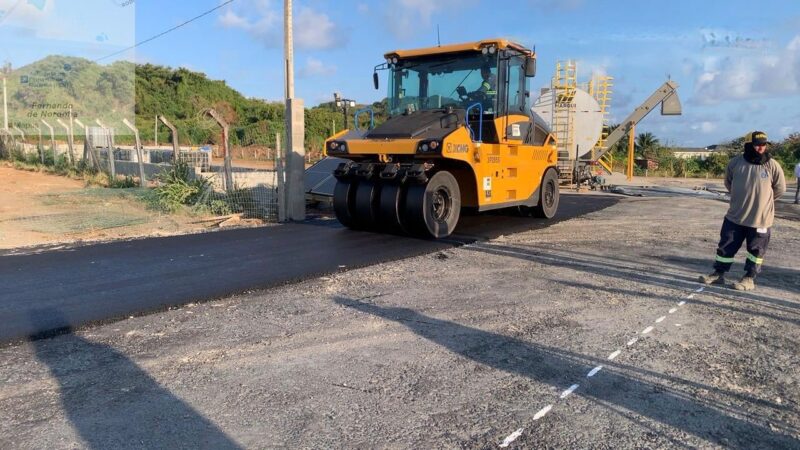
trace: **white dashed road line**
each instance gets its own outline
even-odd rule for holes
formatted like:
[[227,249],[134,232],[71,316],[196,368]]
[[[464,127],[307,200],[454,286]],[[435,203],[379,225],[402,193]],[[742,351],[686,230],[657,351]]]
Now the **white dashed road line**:
[[[522,435],[524,428],[519,428],[503,440],[499,447],[504,448],[508,446]],[[549,404],[540,410],[533,416],[533,420],[537,421],[544,417],[553,408],[554,404]],[[578,384],[574,384],[561,393],[559,399],[564,400],[577,390],[581,386]],[[598,365],[586,374],[587,379],[593,377],[604,368],[602,365]],[[607,359],[612,361],[622,353],[622,349],[618,349],[610,354]],[[686,301],[682,301],[678,302],[678,307],[674,307],[669,310],[669,314],[673,314],[678,311],[678,308],[685,305]],[[648,334],[654,330],[654,326],[648,326],[640,333],[644,335]],[[626,345],[629,347],[637,343],[639,339],[637,336],[628,341]],[[665,315],[656,319],[654,323],[661,323],[668,317]],[[701,287],[693,291],[696,293],[703,292],[705,288]],[[695,294],[691,293],[685,298],[692,299]],[[674,326],[681,327],[681,324],[675,322]]]
[[566,390],[561,393],[560,398],[560,399],[564,399],[573,393],[580,385],[578,384],[574,384],[571,386]]
[[507,437],[505,439],[500,445],[499,443],[499,447],[503,448],[507,447],[522,434],[524,428],[520,428],[511,434]]
[[554,404],[549,404],[536,413],[533,418],[534,421],[538,420],[545,416],[552,408]]
[[603,367],[604,366],[600,365],[592,369],[587,375],[587,377],[592,377],[596,375]]

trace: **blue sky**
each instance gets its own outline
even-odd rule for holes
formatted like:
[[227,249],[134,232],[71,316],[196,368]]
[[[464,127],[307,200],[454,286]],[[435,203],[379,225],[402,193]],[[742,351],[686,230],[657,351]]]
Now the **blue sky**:
[[[385,96],[371,87],[372,68],[387,50],[435,45],[438,23],[443,44],[493,37],[507,37],[537,48],[540,74],[532,81],[533,92],[548,84],[557,59],[577,59],[580,79],[585,80],[595,71],[616,77],[611,119],[621,120],[669,76],[678,83],[685,114],[680,117],[661,117],[654,113],[641,123],[637,131],[652,131],[664,142],[685,146],[703,146],[739,136],[752,129],[763,129],[776,139],[800,130],[800,2],[792,0],[763,0],[757,3],[740,0],[673,0],[669,2],[577,0],[523,0],[507,2],[468,0],[398,0],[376,1],[354,0],[294,0],[296,93],[309,107],[331,99],[334,90],[361,102],[372,102]],[[119,58],[202,71],[213,79],[223,79],[247,96],[280,101],[283,95],[282,0],[236,0],[231,5]],[[60,10],[59,22],[75,20],[70,32],[82,36],[83,47],[67,49],[78,56],[89,56],[126,46],[132,39],[126,13],[135,7],[135,40],[145,39],[221,3],[217,0],[170,1],[136,0],[134,5],[119,6],[124,0],[0,0],[0,11],[17,1],[44,4],[44,8]],[[82,4],[77,18],[68,15],[65,4]],[[61,51],[51,40],[44,51]],[[14,55],[14,60],[23,60],[36,52]],[[8,59],[9,50],[0,48],[0,59]],[[0,22],[1,43],[8,24]]]

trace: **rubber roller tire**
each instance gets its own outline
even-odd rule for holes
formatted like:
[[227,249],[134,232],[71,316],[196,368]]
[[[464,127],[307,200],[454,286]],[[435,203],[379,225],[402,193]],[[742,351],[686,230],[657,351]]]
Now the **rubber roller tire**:
[[539,191],[539,204],[532,208],[533,216],[541,218],[550,219],[554,217],[557,211],[559,203],[559,185],[557,173],[554,169],[548,169],[545,173],[542,180]]
[[405,194],[406,188],[399,184],[384,184],[381,189],[379,202],[378,215],[378,225],[381,230],[389,232],[396,232],[401,233],[406,231],[403,222]]
[[362,229],[377,229],[378,221],[378,213],[380,196],[381,184],[373,181],[360,181],[355,191],[354,202],[354,219],[356,226]]
[[441,171],[434,174],[425,185],[412,185],[408,187],[405,205],[406,217],[411,233],[425,237],[441,238],[449,236],[454,230],[459,220],[461,203],[459,186],[454,176],[446,171]]
[[337,180],[334,190],[333,203],[334,210],[337,220],[346,227],[351,228],[356,228],[356,224],[354,216],[355,193],[358,183],[354,180]]

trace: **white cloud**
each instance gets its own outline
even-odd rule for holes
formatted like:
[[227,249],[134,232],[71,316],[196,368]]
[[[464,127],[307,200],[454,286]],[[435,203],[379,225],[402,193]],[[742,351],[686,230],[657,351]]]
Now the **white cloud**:
[[[441,12],[462,10],[476,4],[475,0],[392,0],[387,4],[386,21],[390,30],[395,36],[401,39],[405,39],[425,33],[435,36],[435,28],[432,28],[432,17]],[[452,18],[448,17],[447,22]]]
[[299,48],[316,49],[327,49],[343,47],[347,41],[347,35],[341,28],[336,26],[326,14],[317,12],[307,7],[300,8],[295,18],[294,29],[295,41]]
[[798,35],[782,50],[776,53],[739,55],[720,60],[716,59],[707,59],[703,71],[697,78],[692,102],[707,105],[715,104],[728,100],[739,100],[800,94],[800,35]]
[[696,131],[700,131],[703,133],[708,134],[712,133],[717,130],[717,125],[715,122],[705,121],[700,121],[702,122],[692,124],[690,128]]
[[319,60],[310,57],[306,59],[305,65],[298,70],[298,75],[300,78],[304,78],[320,76],[329,76],[335,74],[337,68],[332,65],[326,64]]
[[[281,2],[270,0],[246,0],[228,8],[218,18],[218,23],[226,28],[243,30],[260,43],[270,48],[281,47],[283,43],[283,8]],[[294,42],[297,49],[329,49],[344,46],[347,40],[347,35],[325,13],[319,12],[307,7],[301,7],[294,10],[293,22]]]
[[35,28],[35,25],[48,15],[52,13],[53,7],[52,2],[45,2],[41,4],[41,7],[27,0],[0,0],[0,25],[8,25],[21,26],[27,28]]

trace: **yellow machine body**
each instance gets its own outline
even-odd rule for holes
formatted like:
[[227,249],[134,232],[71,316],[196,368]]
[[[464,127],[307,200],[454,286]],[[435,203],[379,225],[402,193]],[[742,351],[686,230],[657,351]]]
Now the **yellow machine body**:
[[[481,211],[507,207],[536,207],[542,198],[540,188],[547,172],[556,173],[557,155],[554,137],[542,122],[532,117],[527,106],[528,91],[527,80],[535,69],[535,53],[518,44],[499,39],[421,49],[393,51],[385,55],[390,75],[388,105],[392,114],[387,122],[372,129],[344,130],[325,142],[326,155],[350,160],[352,165],[337,169],[337,178],[343,183],[362,184],[360,195],[340,188],[338,216],[343,223],[359,216],[370,218],[370,204],[381,213],[393,208],[398,210],[398,223],[404,225],[403,207],[413,217],[417,208],[438,208],[442,202],[436,195],[420,194],[420,198],[404,206],[394,204],[406,201],[406,193],[396,189],[382,196],[379,188],[374,192],[362,187],[394,183],[424,184],[438,172],[445,172],[457,182],[457,188],[444,186],[444,197],[457,191],[458,198],[452,208],[468,207]],[[431,234],[440,237],[430,224],[432,220],[425,216]],[[479,88],[469,93],[463,85],[468,83]],[[420,189],[409,188],[412,193]]]

